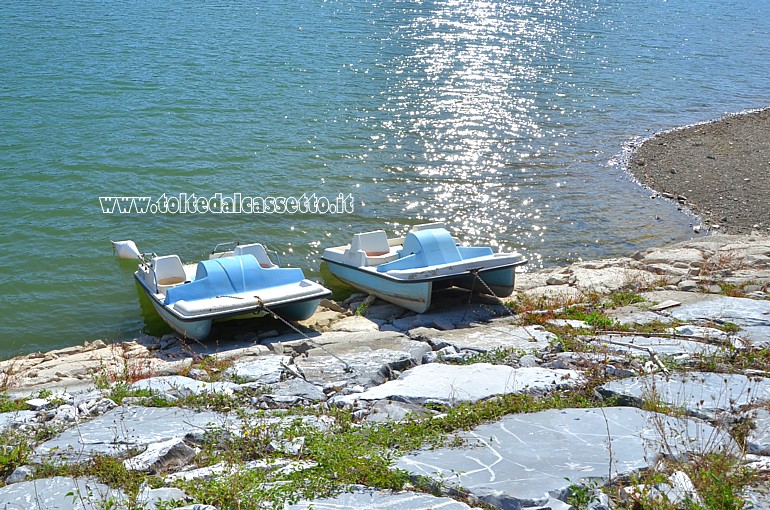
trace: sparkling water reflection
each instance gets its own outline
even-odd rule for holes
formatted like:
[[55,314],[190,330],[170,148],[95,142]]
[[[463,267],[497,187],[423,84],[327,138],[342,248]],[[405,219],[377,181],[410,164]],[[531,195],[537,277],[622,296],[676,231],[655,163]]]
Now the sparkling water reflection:
[[[174,1],[127,4],[49,1],[4,3],[0,48],[0,155],[4,259],[0,259],[0,311],[6,319],[5,352],[50,348],[94,338],[133,336],[143,325],[129,266],[112,260],[108,240],[134,238],[141,248],[198,260],[216,241],[262,241],[281,252],[282,260],[317,278],[322,247],[347,242],[352,232],[382,228],[399,233],[421,221],[444,220],[471,241],[524,251],[534,267],[574,260],[627,254],[638,248],[690,237],[692,219],[668,202],[654,200],[627,176],[622,164],[623,145],[658,130],[768,104],[770,67],[770,3],[760,0],[733,3],[687,0],[672,2],[574,0],[414,1],[237,2],[227,7]],[[354,194],[356,210],[350,215],[101,215],[96,197],[104,195],[154,195],[184,193],[288,196]]]

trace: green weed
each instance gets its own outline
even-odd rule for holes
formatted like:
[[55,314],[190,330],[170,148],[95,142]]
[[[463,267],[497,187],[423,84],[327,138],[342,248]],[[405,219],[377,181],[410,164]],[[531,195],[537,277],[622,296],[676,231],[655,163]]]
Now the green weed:
[[21,399],[12,399],[6,394],[0,394],[0,413],[15,412],[29,409],[29,406]]
[[591,479],[577,483],[574,482],[568,478],[565,479],[570,483],[568,488],[569,494],[566,502],[577,510],[587,510],[591,504],[599,500],[596,491],[600,485],[599,480]]
[[647,301],[642,296],[635,292],[624,290],[614,290],[603,300],[612,307],[621,307],[639,303]]
[[502,364],[511,364],[528,353],[525,350],[516,348],[498,348],[479,353],[466,357],[456,363],[464,365],[479,363]]
[[32,439],[29,435],[20,431],[11,429],[7,429],[0,434],[0,483],[18,467],[26,463],[31,455],[33,446]]

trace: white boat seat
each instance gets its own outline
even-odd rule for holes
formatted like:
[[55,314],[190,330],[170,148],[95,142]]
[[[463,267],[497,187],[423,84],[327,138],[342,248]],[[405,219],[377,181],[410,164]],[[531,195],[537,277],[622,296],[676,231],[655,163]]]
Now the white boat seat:
[[361,253],[360,265],[373,266],[392,261],[398,258],[397,251],[391,247],[388,241],[387,236],[384,230],[377,230],[377,231],[355,234],[351,244],[350,253]]
[[165,295],[167,289],[185,282],[187,277],[184,268],[180,259],[177,255],[168,255],[154,258],[152,262],[158,291]]
[[353,235],[353,240],[351,244],[351,250],[355,252],[360,250],[365,252],[367,256],[379,256],[388,254],[390,251],[387,236],[384,230],[375,231],[357,234]]
[[233,255],[237,256],[250,254],[256,258],[262,268],[278,267],[270,259],[264,246],[258,243],[252,243],[254,244],[238,245],[233,250]]

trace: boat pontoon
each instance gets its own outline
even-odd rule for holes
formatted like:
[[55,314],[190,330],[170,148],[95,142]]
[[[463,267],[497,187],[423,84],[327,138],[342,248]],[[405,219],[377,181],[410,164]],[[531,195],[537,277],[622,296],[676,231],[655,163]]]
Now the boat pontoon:
[[331,291],[319,284],[305,278],[301,268],[281,268],[273,262],[262,244],[235,245],[232,249],[222,249],[220,244],[207,259],[194,264],[183,264],[177,255],[158,256],[154,254],[142,257],[134,276],[162,318],[175,330],[186,337],[198,340],[206,339],[210,332],[213,321],[236,318],[257,318],[272,312],[288,320],[302,320],[311,316],[317,308],[321,299],[331,295]]
[[511,295],[514,287],[516,267],[526,264],[527,260],[519,253],[495,253],[490,246],[461,246],[458,239],[453,237],[441,222],[414,226],[405,237],[388,239],[384,229],[354,235],[351,244],[326,249],[322,257],[332,274],[347,284],[390,302],[419,313],[425,312],[430,306],[432,292],[439,288],[454,286],[502,297]]

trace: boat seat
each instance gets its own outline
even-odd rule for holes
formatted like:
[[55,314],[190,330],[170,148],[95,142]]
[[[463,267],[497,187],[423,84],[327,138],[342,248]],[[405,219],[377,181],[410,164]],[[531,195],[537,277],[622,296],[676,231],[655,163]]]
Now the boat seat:
[[355,252],[360,250],[365,252],[367,256],[379,256],[388,254],[390,251],[387,236],[384,230],[375,231],[357,234],[354,235],[351,245],[351,250]]
[[255,257],[261,267],[265,268],[278,267],[270,259],[264,246],[258,243],[252,243],[254,244],[239,245],[234,248],[233,255],[237,256],[244,255],[251,255]]
[[365,266],[374,266],[394,260],[398,258],[396,251],[391,248],[384,230],[377,230],[377,231],[355,234],[351,245],[350,252],[365,254]]
[[184,268],[180,259],[177,255],[168,255],[153,258],[153,266],[157,287],[157,291],[165,295],[168,288],[184,283],[187,277]]

